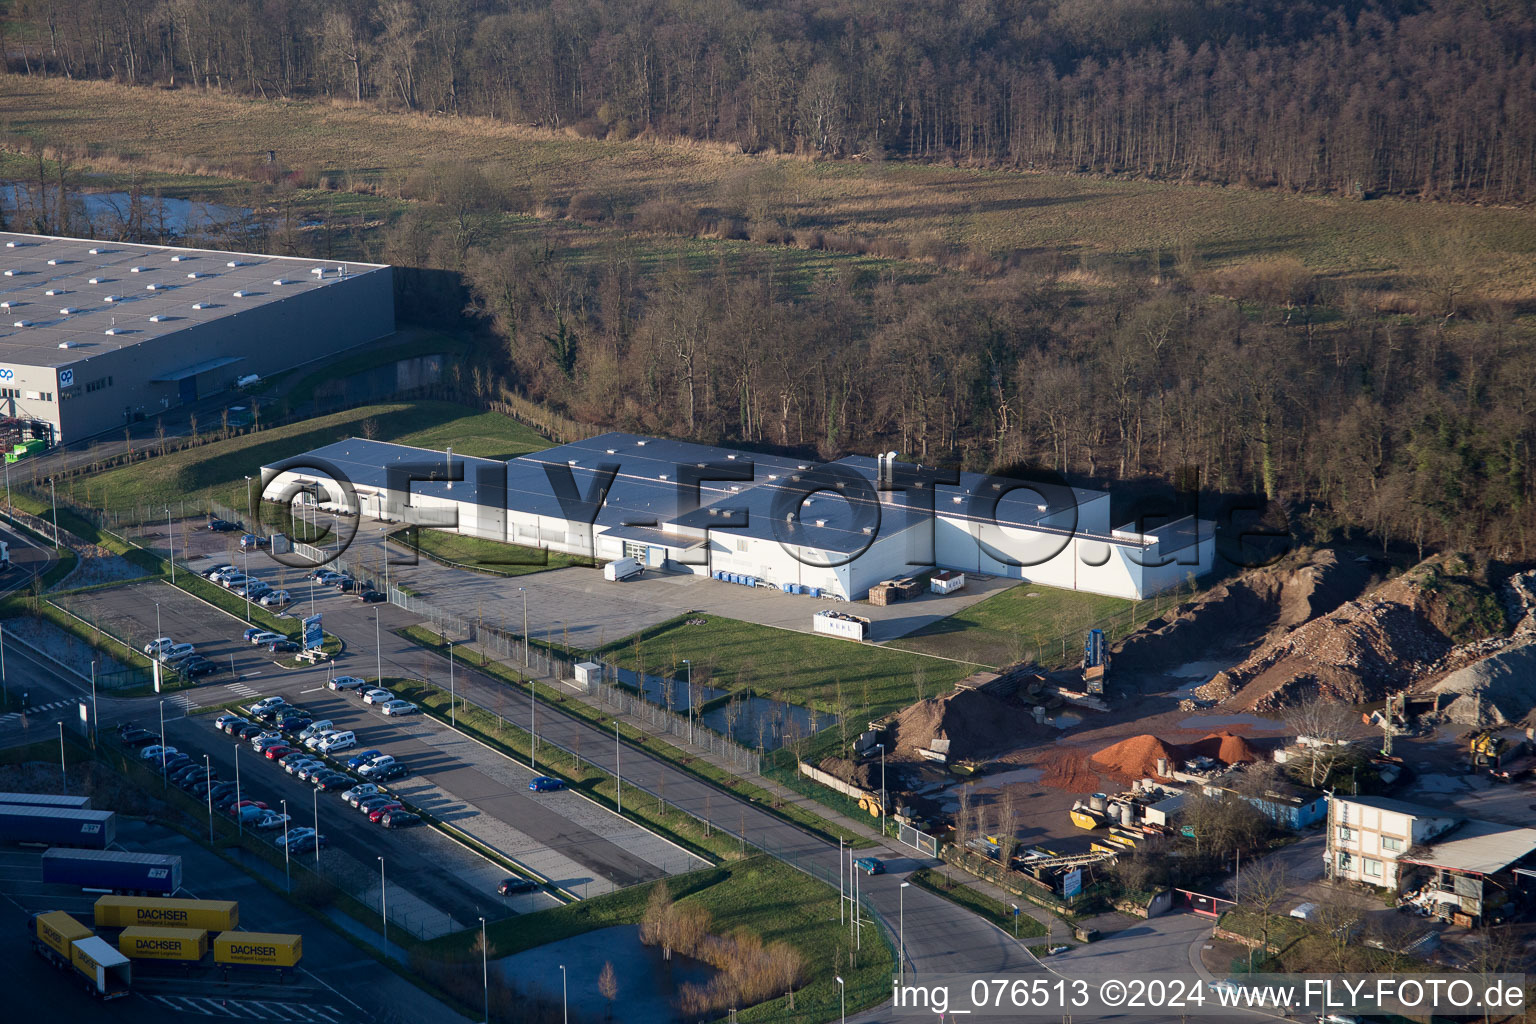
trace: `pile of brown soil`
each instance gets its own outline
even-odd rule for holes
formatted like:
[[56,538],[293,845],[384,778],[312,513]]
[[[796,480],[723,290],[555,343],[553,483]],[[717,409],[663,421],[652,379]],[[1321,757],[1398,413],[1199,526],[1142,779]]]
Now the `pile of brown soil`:
[[1227,765],[1234,765],[1242,763],[1254,763],[1264,760],[1248,743],[1243,737],[1221,730],[1182,747],[1185,757],[1200,756],[1210,757]]
[[817,767],[843,781],[867,790],[879,790],[879,767],[878,762],[857,763],[841,757],[827,757],[821,761]]
[[1036,724],[1028,708],[980,690],[961,689],[911,705],[898,715],[893,725],[895,735],[892,756],[900,760],[918,760],[917,749],[933,749],[936,740],[948,740],[950,760],[980,759],[994,753],[1011,749],[1049,733],[1049,729]]
[[1177,766],[1182,760],[1180,748],[1166,743],[1154,735],[1140,734],[1114,744],[1095,753],[1088,763],[1091,768],[1125,781],[1130,781],[1145,777],[1169,777],[1157,775],[1157,762],[1161,758],[1166,760],[1170,768]]
[[1080,751],[1072,749],[1061,749],[1050,753],[1037,764],[1043,773],[1038,781],[1043,785],[1076,793],[1090,793],[1100,790],[1099,776],[1089,766],[1087,757]]

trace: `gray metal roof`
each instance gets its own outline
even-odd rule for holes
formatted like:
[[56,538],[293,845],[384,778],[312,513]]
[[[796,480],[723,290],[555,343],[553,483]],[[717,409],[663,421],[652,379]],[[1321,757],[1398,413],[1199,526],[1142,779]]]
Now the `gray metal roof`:
[[185,248],[0,232],[0,360],[32,366],[64,366],[98,354],[134,346],[362,274],[389,268],[379,265]]
[[320,476],[342,476],[355,486],[380,491],[387,489],[392,470],[426,478],[410,483],[411,494],[449,498],[470,504],[487,504],[494,507],[501,499],[500,494],[487,494],[484,501],[478,491],[479,475],[484,472],[500,473],[506,465],[498,460],[453,455],[451,473],[462,478],[448,487],[450,470],[445,452],[352,437],[263,467],[264,476],[289,471]]
[[1536,851],[1536,829],[1513,826],[1484,820],[1473,819],[1438,837],[1432,846],[1412,851],[1400,857],[1399,861],[1462,872],[1487,875],[1496,873]]

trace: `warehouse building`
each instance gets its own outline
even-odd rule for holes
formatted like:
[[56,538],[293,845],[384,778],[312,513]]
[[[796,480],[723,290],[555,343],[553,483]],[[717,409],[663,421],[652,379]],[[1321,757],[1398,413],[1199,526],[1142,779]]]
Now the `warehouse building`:
[[55,443],[93,436],[231,387],[238,379],[265,376],[358,346],[394,332],[392,273],[386,266],[0,232],[0,416],[32,424],[31,431]]
[[264,498],[287,501],[300,489],[318,490],[317,500],[349,505],[363,514],[603,560],[633,557],[649,568],[808,590],[825,596],[856,601],[882,581],[935,566],[1114,596],[1141,598],[1210,572],[1214,555],[1213,523],[1187,518],[1150,529],[1112,528],[1109,493],[928,469],[886,457],[852,457],[824,464],[621,433],[612,433],[500,462],[353,438],[263,468]]

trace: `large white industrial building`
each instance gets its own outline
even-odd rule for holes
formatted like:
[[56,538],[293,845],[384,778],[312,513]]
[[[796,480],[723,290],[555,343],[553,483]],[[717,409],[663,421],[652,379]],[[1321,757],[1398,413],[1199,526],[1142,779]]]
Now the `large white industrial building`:
[[863,598],[874,584],[935,566],[1120,597],[1140,599],[1211,571],[1214,554],[1213,523],[1190,517],[1143,531],[1111,525],[1108,492],[1036,485],[968,473],[947,475],[890,458],[849,457],[826,465],[617,432],[501,462],[353,438],[263,468],[264,498],[288,502],[300,489],[323,490],[318,500],[353,504],[363,515],[455,531],[467,535],[606,560],[630,556],[650,568],[715,576],[726,573],[764,586],[804,588],[846,601]]
[[55,443],[93,436],[230,387],[238,378],[270,375],[371,341],[394,332],[393,281],[388,266],[0,232],[0,415],[32,425],[31,432]]

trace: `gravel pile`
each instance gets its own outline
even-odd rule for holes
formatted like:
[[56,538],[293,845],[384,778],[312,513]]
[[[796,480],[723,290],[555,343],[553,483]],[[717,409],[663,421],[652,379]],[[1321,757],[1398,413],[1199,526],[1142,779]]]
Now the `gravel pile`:
[[1528,639],[1448,675],[1433,687],[1434,691],[1453,698],[1440,706],[1443,713],[1453,722],[1482,727],[1511,725],[1525,720],[1536,706],[1536,640]]

